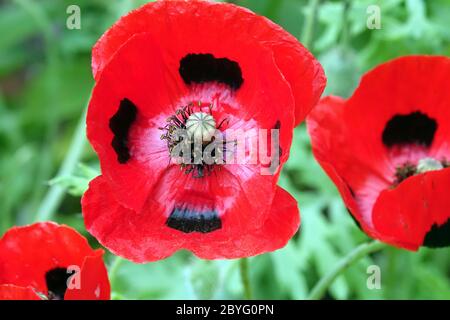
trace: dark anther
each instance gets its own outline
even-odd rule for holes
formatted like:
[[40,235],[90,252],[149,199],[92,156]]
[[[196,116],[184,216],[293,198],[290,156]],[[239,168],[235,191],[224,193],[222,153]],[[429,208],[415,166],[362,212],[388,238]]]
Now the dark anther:
[[125,97],[120,103],[119,109],[111,119],[110,118],[109,127],[115,136],[112,141],[112,145],[117,155],[118,162],[122,164],[126,163],[130,158],[128,143],[128,137],[129,131],[132,125],[136,118],[137,113],[137,109],[135,105],[129,100]]
[[235,90],[239,89],[244,81],[242,75],[242,74],[239,64],[226,58],[216,58],[211,54],[189,54],[180,60],[179,72],[185,83],[189,85],[192,83],[201,83],[217,81],[218,82],[226,85]]
[[220,218],[215,210],[209,210],[200,212],[186,208],[175,207],[166,222],[167,226],[185,233],[190,233],[194,232],[207,233],[214,231],[221,228],[222,224]]
[[48,298],[51,300],[63,300],[65,293],[67,289],[67,281],[73,273],[68,273],[66,268],[56,268],[49,271],[45,274],[45,278],[48,291]]
[[448,219],[447,222],[439,226],[435,224],[436,225],[433,225],[431,229],[426,235],[424,242],[424,246],[432,248],[438,248],[450,246],[450,219]]
[[407,115],[395,115],[387,124],[382,135],[382,141],[385,146],[390,147],[397,145],[417,144],[430,147],[433,141],[434,136],[437,129],[437,121],[420,112],[414,112]]
[[397,186],[399,184],[408,178],[417,174],[417,168],[416,166],[408,162],[403,165],[396,168],[395,178],[393,187]]

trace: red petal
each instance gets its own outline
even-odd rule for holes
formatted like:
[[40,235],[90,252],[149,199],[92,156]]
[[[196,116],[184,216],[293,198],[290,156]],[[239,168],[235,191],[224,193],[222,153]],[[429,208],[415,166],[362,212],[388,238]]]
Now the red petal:
[[313,153],[316,158],[335,184],[344,200],[346,205],[357,221],[366,229],[366,224],[355,198],[356,194],[365,183],[367,175],[371,172],[364,166],[356,166],[358,154],[353,152],[352,145],[350,141],[349,133],[352,129],[345,126],[346,104],[346,100],[339,97],[330,96],[323,99],[307,118],[307,124],[309,133],[311,138]]
[[190,250],[199,257],[205,259],[224,259],[222,258],[232,259],[251,256],[271,252],[284,247],[297,231],[300,225],[300,217],[297,202],[290,194],[278,186],[274,198],[271,208],[268,213],[268,217],[263,226],[257,229],[242,234],[238,237],[231,239],[222,239],[212,245],[195,246],[191,244]]
[[[123,17],[100,38],[93,50],[93,59],[92,63],[95,80],[98,80],[103,69],[122,45],[135,34],[146,32],[151,33],[159,45],[171,54],[176,56],[176,67],[180,59],[188,53],[209,53],[218,48],[239,49],[239,43],[261,44],[273,51],[275,61],[292,88],[295,98],[296,109],[295,113],[296,124],[300,123],[311,109],[317,102],[325,86],[326,79],[322,68],[307,49],[302,46],[294,37],[267,19],[256,15],[248,10],[229,4],[222,4],[204,1],[161,1],[145,5]],[[252,50],[247,51],[241,50],[247,54],[253,54]]]
[[35,292],[31,287],[21,287],[13,285],[0,285],[0,300],[42,300]]
[[[271,210],[265,214],[266,218],[263,224],[252,216],[252,212],[247,212],[247,208],[233,204],[228,213],[224,215],[222,228],[209,233],[186,233],[167,227],[166,222],[168,217],[164,214],[167,208],[150,203],[143,212],[135,212],[125,208],[116,202],[104,178],[99,177],[91,182],[89,190],[85,195],[82,202],[85,221],[87,229],[103,244],[114,253],[136,262],[155,261],[169,256],[179,249],[189,249],[200,257],[209,259],[232,258],[253,255],[279,248],[295,233],[299,223],[298,210],[295,200],[285,192],[277,189]],[[249,220],[245,225],[238,220]],[[230,193],[236,192],[230,189]],[[254,224],[249,224],[253,220]]]
[[65,300],[110,300],[110,285],[106,268],[103,259],[103,251],[97,251],[95,256],[90,256],[86,257],[81,268],[80,275],[80,288],[68,288],[65,294]]
[[[102,255],[102,251],[91,249],[86,239],[70,227],[49,222],[42,222],[27,226],[21,227],[13,227],[7,231],[0,241],[0,284],[11,284],[24,287],[32,287],[37,291],[47,295],[48,294],[45,276],[47,272],[56,268],[66,268],[69,266],[78,266],[81,268],[85,262],[86,257],[97,257]],[[107,277],[106,273],[98,275],[103,279]]]
[[[88,110],[87,123],[87,134],[90,141],[99,156],[103,174],[110,180],[119,201],[131,208],[140,209],[145,202],[148,195],[161,173],[170,162],[169,153],[165,142],[160,139],[162,132],[157,128],[164,125],[165,120],[176,108],[172,103],[176,101],[184,91],[184,87],[181,81],[170,81],[175,76],[163,72],[163,62],[158,50],[154,50],[151,38],[145,34],[141,34],[130,39],[124,49],[120,50],[103,73],[94,89]],[[109,127],[110,120],[119,108],[120,102],[125,97],[134,103],[138,109],[138,118],[132,127],[137,136],[146,129],[151,134],[145,146],[149,157],[151,158],[152,170],[148,170],[149,164],[144,161],[137,161],[137,157],[133,157],[125,164],[120,164],[117,159],[117,155],[112,146],[113,134]],[[146,55],[143,60],[141,54]],[[153,117],[156,119],[146,120]]]
[[386,190],[381,193],[373,209],[373,216],[374,226],[379,233],[382,240],[392,244],[412,250],[416,250],[423,244],[425,236],[431,229],[433,225],[442,226],[450,217],[450,199],[448,192],[450,185],[450,168],[442,170],[428,172],[407,179],[396,188],[391,190]]

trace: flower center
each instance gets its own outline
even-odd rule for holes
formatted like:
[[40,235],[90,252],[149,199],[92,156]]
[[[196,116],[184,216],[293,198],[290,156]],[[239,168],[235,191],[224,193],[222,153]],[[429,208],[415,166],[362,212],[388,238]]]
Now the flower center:
[[441,161],[435,159],[430,157],[425,157],[427,158],[420,159],[416,165],[409,162],[397,167],[396,171],[395,176],[394,186],[396,186],[406,179],[412,176],[430,171],[435,171],[450,167],[450,163],[445,158]]
[[215,165],[224,163],[224,153],[226,146],[222,138],[222,134],[220,130],[227,119],[222,120],[218,126],[212,113],[213,105],[200,102],[190,104],[177,110],[174,115],[168,118],[165,126],[158,128],[163,131],[161,139],[166,141],[171,158],[183,168],[186,174],[192,173],[195,178],[201,178],[210,173]]

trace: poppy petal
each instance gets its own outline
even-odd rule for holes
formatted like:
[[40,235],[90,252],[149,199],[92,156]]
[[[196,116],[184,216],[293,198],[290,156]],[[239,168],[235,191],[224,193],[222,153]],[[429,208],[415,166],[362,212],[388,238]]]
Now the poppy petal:
[[[403,182],[397,187],[391,190],[386,190],[381,193],[373,209],[373,215],[374,227],[379,231],[381,240],[412,250],[416,250],[422,245],[427,234],[434,226],[438,227],[444,225],[450,218],[450,197],[448,197],[448,187],[450,183],[450,168],[437,171],[432,171],[409,178]],[[450,245],[450,233],[447,237],[442,239],[440,244],[436,244],[436,246],[446,246]]]
[[[231,216],[225,215],[221,222],[223,226],[210,232],[192,228],[191,221],[183,221],[185,229],[176,229],[167,225],[168,217],[163,215],[167,208],[149,203],[147,208],[141,212],[135,212],[120,205],[114,198],[105,179],[100,176],[92,181],[89,188],[82,201],[84,217],[87,229],[102,243],[116,254],[139,263],[158,260],[168,257],[176,251],[182,249],[188,249],[202,258],[212,259],[225,258],[234,258],[256,254],[276,249],[288,240],[298,228],[299,220],[297,206],[295,200],[284,191],[278,188],[272,203],[272,209],[267,212],[265,221],[262,225],[255,220],[253,225],[241,225],[237,233],[234,229],[239,222],[239,214],[245,218],[246,208],[239,207],[235,204],[231,211]],[[217,220],[210,219],[214,216],[204,214],[202,220],[202,226],[214,226]],[[190,216],[188,211],[184,211],[182,216],[172,218],[185,219],[195,219],[195,216]],[[205,208],[204,197],[199,200]],[[192,230],[185,230],[190,226]]]
[[0,285],[0,300],[42,300],[31,287],[23,287],[12,285]]
[[[165,120],[173,109],[172,100],[176,101],[184,91],[181,82],[178,86],[177,81],[165,81],[166,77],[172,77],[171,73],[167,75],[163,72],[163,62],[158,50],[154,46],[150,37],[146,33],[134,37],[128,41],[123,50],[119,50],[95,86],[89,106],[87,118],[87,134],[89,140],[99,156],[103,174],[110,180],[113,187],[117,190],[116,195],[121,202],[134,209],[139,209],[145,202],[148,194],[161,173],[170,163],[169,153],[165,142],[160,139],[162,132],[157,128],[164,125]],[[125,163],[121,163],[118,153],[113,144],[116,137],[111,124],[115,116],[119,123],[126,121],[117,117],[125,113],[123,117],[128,118],[126,108],[131,106],[137,109],[133,125],[129,123],[124,138],[125,142],[135,139],[131,136],[132,130],[138,137],[145,130],[146,138],[145,145],[146,155],[151,158],[152,170],[148,170],[147,160],[138,161],[137,157],[132,157]],[[116,129],[123,134],[124,128]],[[143,53],[146,58],[141,59]]]
[[271,208],[268,213],[268,217],[263,226],[246,233],[241,234],[241,236],[232,240],[225,240],[212,246],[200,246],[192,247],[192,252],[200,258],[209,259],[220,259],[224,258],[231,259],[256,255],[264,253],[271,252],[284,247],[299,229],[300,223],[300,217],[297,202],[290,194],[278,186],[274,198]]
[[[123,17],[110,28],[100,39],[94,47],[92,65],[95,79],[98,80],[105,67],[122,45],[135,34],[149,32],[162,47],[171,48],[171,54],[178,57],[176,63],[187,53],[209,53],[211,48],[230,47],[238,47],[237,42],[261,44],[273,52],[276,63],[290,85],[295,97],[295,124],[299,124],[318,101],[326,83],[326,79],[322,67],[309,51],[305,48],[290,34],[266,18],[258,16],[246,9],[234,5],[217,3],[206,1],[160,1],[147,4]],[[183,30],[183,32],[177,32],[173,30]]]
[[353,152],[351,144],[347,141],[350,129],[345,127],[345,122],[341,120],[345,117],[346,100],[335,96],[330,96],[321,100],[320,102],[307,118],[307,125],[309,134],[311,138],[313,154],[318,161],[337,187],[345,202],[346,206],[364,230],[368,231],[366,220],[364,219],[357,201],[355,192],[360,190],[366,180],[367,175],[372,171],[365,166],[355,166],[358,155]]
[[68,288],[65,294],[65,300],[109,300],[111,290],[107,272],[103,259],[103,251],[97,251],[95,255],[86,257],[80,271],[80,284],[79,288],[76,287],[72,288]]

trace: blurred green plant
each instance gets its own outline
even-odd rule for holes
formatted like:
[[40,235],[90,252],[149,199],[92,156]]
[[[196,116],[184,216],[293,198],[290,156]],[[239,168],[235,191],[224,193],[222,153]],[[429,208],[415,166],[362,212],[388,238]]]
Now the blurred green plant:
[[[74,2],[65,0],[0,0],[0,173],[0,234],[15,224],[21,225],[33,222],[37,215],[71,225],[86,235],[80,211],[80,198],[91,178],[99,174],[98,161],[87,143],[81,143],[79,153],[68,159],[75,141],[73,137],[93,84],[90,68],[90,49],[97,39],[120,16],[146,2],[142,0],[77,0],[82,18],[81,30],[69,30],[65,27],[67,6]],[[431,54],[450,55],[450,30],[448,26],[450,4],[449,0],[363,0],[359,1],[293,0],[236,0],[231,2],[246,7],[275,21],[308,45],[324,66],[328,79],[326,94],[349,96],[355,88],[362,73],[380,63],[401,55],[416,54]],[[283,250],[249,259],[249,278],[254,298],[275,299],[306,299],[315,283],[332,271],[342,258],[359,245],[369,240],[354,224],[335,188],[313,158],[306,129],[304,125],[296,129],[290,158],[281,175],[280,184],[297,198],[302,214],[301,230]],[[326,292],[325,297],[331,299],[450,299],[450,249],[421,249],[416,253],[388,248],[363,257],[338,276]],[[180,252],[166,260],[142,265],[134,264],[111,255],[107,256],[115,299],[177,299],[242,298],[244,294],[237,261],[202,261],[185,252]],[[366,287],[367,266],[378,264],[382,270],[382,289],[370,290]],[[366,27],[367,7],[376,4],[382,9],[381,29],[370,30]],[[309,18],[316,7],[316,19]],[[51,206],[46,206],[44,199],[50,199]],[[96,247],[95,239],[89,238]]]

